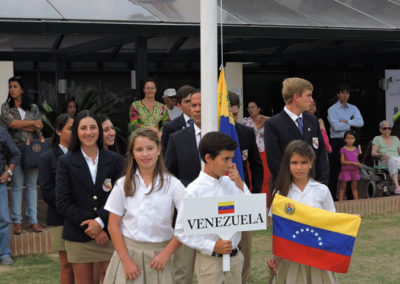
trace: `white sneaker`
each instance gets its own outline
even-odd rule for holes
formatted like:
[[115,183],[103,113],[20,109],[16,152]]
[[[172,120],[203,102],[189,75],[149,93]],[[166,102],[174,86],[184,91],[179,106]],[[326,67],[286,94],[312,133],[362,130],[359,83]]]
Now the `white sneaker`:
[[10,265],[14,263],[12,258],[10,257],[12,256],[6,255],[1,258],[1,263],[4,265]]
[[400,189],[396,189],[394,192],[395,195],[400,195]]

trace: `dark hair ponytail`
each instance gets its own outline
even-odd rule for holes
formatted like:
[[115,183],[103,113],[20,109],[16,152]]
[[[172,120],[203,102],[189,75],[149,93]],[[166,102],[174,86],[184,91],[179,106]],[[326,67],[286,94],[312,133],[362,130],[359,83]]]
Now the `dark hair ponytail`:
[[67,113],[63,113],[57,117],[56,122],[55,130],[52,137],[52,145],[53,147],[57,146],[60,142],[60,138],[58,134],[57,135],[57,131],[62,131],[62,130],[69,120],[70,119],[74,119],[73,116]]

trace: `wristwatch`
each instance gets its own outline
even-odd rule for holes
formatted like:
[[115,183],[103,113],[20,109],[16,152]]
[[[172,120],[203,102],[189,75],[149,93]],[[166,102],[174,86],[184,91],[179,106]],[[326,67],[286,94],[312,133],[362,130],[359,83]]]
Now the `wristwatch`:
[[7,171],[10,177],[14,174],[13,173],[12,171],[8,169]]

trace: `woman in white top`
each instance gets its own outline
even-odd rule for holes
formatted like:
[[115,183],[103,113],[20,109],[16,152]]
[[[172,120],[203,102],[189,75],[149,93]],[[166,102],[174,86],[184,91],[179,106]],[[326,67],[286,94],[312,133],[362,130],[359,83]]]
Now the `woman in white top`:
[[268,193],[269,189],[270,172],[268,167],[266,154],[264,142],[264,124],[270,117],[261,114],[261,107],[254,101],[249,101],[247,110],[250,116],[243,118],[243,125],[253,128],[255,133],[257,146],[259,151],[260,157],[262,161],[264,170],[263,183],[261,193]]
[[173,283],[173,273],[172,262],[167,262],[180,244],[173,236],[172,220],[175,206],[179,211],[184,194],[184,187],[179,180],[167,173],[160,154],[161,148],[159,139],[156,133],[148,128],[140,128],[133,132],[130,138],[128,146],[126,175],[118,180],[104,208],[110,212],[109,223],[108,227],[115,250],[106,274],[105,283],[133,283],[149,283],[153,284],[162,283]]
[[[19,144],[27,141],[28,137],[35,139],[40,137],[35,133],[43,128],[40,111],[37,105],[30,102],[29,95],[24,93],[24,87],[22,77],[16,76],[8,79],[9,92],[6,102],[1,105],[1,119],[3,124],[7,128],[15,143]],[[11,204],[11,218],[14,224],[13,229],[14,234],[22,234],[22,229],[21,225],[22,221],[22,209],[23,187],[25,184],[26,214],[31,230],[38,233],[42,231],[42,229],[38,222],[37,215],[37,190],[38,168],[25,170],[21,165],[17,165],[13,172],[7,171],[12,180],[10,192]]]
[[[277,178],[275,194],[279,190],[280,194],[309,206],[335,212],[334,203],[329,190],[326,186],[314,180],[315,171],[312,165],[315,158],[315,154],[312,148],[308,144],[301,140],[293,140],[287,147],[284,153],[280,170]],[[295,283],[299,284],[326,283],[337,283],[337,279],[335,273],[284,259],[273,257],[267,261],[267,265],[275,275],[272,283]]]

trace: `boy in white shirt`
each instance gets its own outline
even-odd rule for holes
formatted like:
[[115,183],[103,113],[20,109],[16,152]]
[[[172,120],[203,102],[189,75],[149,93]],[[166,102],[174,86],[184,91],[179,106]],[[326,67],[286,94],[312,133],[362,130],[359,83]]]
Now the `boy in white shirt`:
[[[204,170],[200,172],[199,177],[192,182],[186,189],[185,197],[205,197],[244,194],[250,194],[249,190],[241,178],[232,160],[237,143],[227,135],[220,132],[208,132],[201,140],[199,146],[199,151],[204,164]],[[199,284],[222,283],[241,283],[241,276],[243,265],[243,255],[238,248],[238,244],[241,238],[241,232],[235,233],[230,240],[222,240],[216,234],[196,235],[188,235],[184,233],[184,221],[183,210],[179,210],[175,230],[175,235],[180,242],[197,250],[195,266],[195,271],[197,278]],[[229,272],[223,272],[222,265],[222,254],[231,254],[231,266]],[[228,176],[224,175],[228,172]]]

